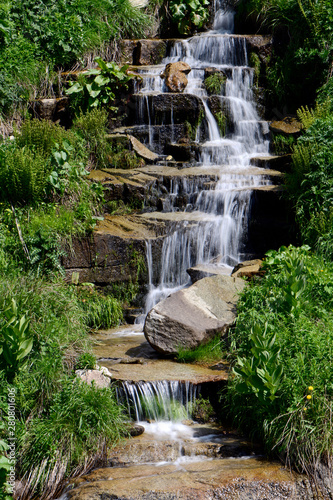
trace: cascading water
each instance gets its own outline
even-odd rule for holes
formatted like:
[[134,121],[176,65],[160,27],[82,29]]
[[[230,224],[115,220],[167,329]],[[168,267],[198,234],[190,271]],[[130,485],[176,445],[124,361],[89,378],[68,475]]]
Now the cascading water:
[[[264,175],[253,175],[249,160],[253,157],[269,155],[269,142],[265,137],[265,122],[261,121],[257,113],[251,88],[253,83],[253,71],[248,65],[245,37],[231,34],[233,30],[233,12],[225,8],[223,3],[216,3],[215,8],[215,18],[212,31],[189,39],[176,41],[171,49],[170,56],[164,59],[163,64],[180,61],[188,63],[191,67],[185,92],[199,97],[202,101],[205,114],[204,122],[198,127],[196,140],[206,137],[200,144],[202,151],[197,166],[203,169],[218,169],[218,181],[213,185],[200,185],[194,180],[188,181],[181,186],[182,193],[192,200],[184,209],[190,216],[180,217],[172,234],[165,238],[160,265],[153,265],[160,270],[158,276],[152,273],[153,264],[152,259],[148,260],[150,277],[149,292],[146,299],[145,312],[171,293],[187,285],[190,281],[185,269],[197,264],[208,263],[214,258],[230,272],[231,267],[247,256],[243,249],[247,230],[251,199],[253,189],[270,184],[270,179]],[[209,105],[209,98],[203,82],[207,67],[225,76],[225,84],[221,86],[220,105],[228,121],[225,134],[222,133]],[[143,85],[139,93],[147,110],[140,110],[141,116],[149,116],[149,127],[153,126],[151,120],[155,115],[149,96],[166,90],[156,68],[153,74],[142,71]],[[173,205],[181,184],[173,185],[165,209],[171,212],[180,210]],[[173,131],[172,140],[177,135]],[[152,136],[149,132],[149,144]]]
[[200,388],[196,385],[189,382],[169,381],[163,381],[153,382],[141,382],[133,383],[125,381],[118,389],[118,396],[120,401],[126,401],[128,411],[136,421],[152,420],[157,421],[169,420],[178,421],[189,418],[192,404],[194,403]]

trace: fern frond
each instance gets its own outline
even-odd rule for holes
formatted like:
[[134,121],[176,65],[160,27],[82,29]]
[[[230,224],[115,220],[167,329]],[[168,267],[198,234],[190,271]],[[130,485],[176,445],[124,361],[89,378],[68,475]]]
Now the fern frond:
[[302,172],[303,173],[309,170],[313,153],[313,148],[308,145],[295,145],[294,148],[292,158],[293,164],[295,168],[296,171],[300,173]]
[[308,106],[301,106],[297,111],[297,116],[299,120],[303,125],[304,129],[308,129],[313,123],[317,119],[321,119],[325,118],[330,115],[331,103],[330,98],[320,103],[317,102],[314,109],[309,109]]

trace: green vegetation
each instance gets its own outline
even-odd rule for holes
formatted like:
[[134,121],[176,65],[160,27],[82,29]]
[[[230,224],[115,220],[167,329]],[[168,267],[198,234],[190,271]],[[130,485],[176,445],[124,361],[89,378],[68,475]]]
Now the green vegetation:
[[295,207],[297,220],[303,240],[322,255],[332,260],[333,256],[333,224],[333,208],[332,189],[333,175],[332,171],[333,159],[333,120],[330,101],[326,101],[311,111],[303,108],[298,113],[305,129],[304,133],[298,140],[293,152],[293,168],[287,179],[288,192]]
[[[114,445],[126,432],[126,416],[116,399],[112,388],[101,390],[76,381],[73,369],[94,367],[94,358],[90,353],[87,319],[90,313],[82,305],[82,298],[75,285],[66,285],[60,278],[37,278],[18,269],[12,268],[5,273],[0,273],[0,333],[1,347],[6,354],[4,358],[5,364],[0,371],[2,394],[6,397],[8,388],[16,387],[16,406],[17,468],[19,476],[27,479],[27,495],[43,498],[46,494],[53,495],[66,477],[78,474],[105,460],[107,447]],[[6,418],[7,406],[2,404],[2,417]]]
[[93,329],[98,329],[102,328],[107,329],[119,325],[123,318],[121,301],[112,296],[106,296],[96,291],[93,285],[89,284],[78,287],[78,295],[82,303],[83,310],[86,312],[86,321],[88,326]]
[[186,350],[180,347],[177,354],[177,360],[181,362],[188,363],[213,363],[221,360],[225,355],[225,341],[218,335],[204,345],[201,345],[194,349],[190,350]]
[[209,20],[209,12],[208,8],[209,2],[208,0],[171,0],[169,4],[170,14],[171,12],[172,21],[177,24],[179,33],[186,35],[198,29],[202,28],[205,23]]
[[254,70],[254,84],[257,88],[259,86],[259,82],[261,70],[261,62],[260,58],[257,53],[252,52],[250,55],[249,60],[249,64]]
[[266,75],[272,108],[286,106],[292,111],[307,103],[313,103],[318,88],[322,86],[322,93],[327,97],[332,88],[331,75],[331,52],[333,48],[333,35],[332,31],[333,17],[333,8],[331,0],[319,0],[315,2],[311,0],[238,0],[237,5],[237,13],[238,21],[244,29],[244,19],[248,18],[252,30],[273,33],[275,40],[272,56],[269,63]]
[[[103,186],[87,179],[90,169],[107,164],[114,153],[106,137],[107,114],[105,110],[95,109],[78,115],[70,131],[48,121],[25,120],[12,138],[0,142],[0,366],[1,400],[5,402],[8,387],[16,387],[17,425],[17,475],[26,479],[26,498],[33,496],[43,498],[55,496],[66,478],[80,474],[105,461],[107,449],[127,434],[126,416],[116,400],[113,388],[101,390],[76,381],[74,369],[92,368],[96,365],[87,336],[89,329],[106,328],[117,325],[122,319],[122,303],[113,296],[105,296],[90,285],[65,284],[63,280],[62,258],[70,248],[73,237],[90,234],[103,209]],[[5,454],[0,464],[0,487],[5,492],[5,478],[9,466],[6,454],[6,430],[0,429],[0,444]],[[133,265],[139,274],[143,265],[133,252]],[[6,419],[7,405],[1,405],[1,418]],[[131,298],[137,291],[137,279],[131,289]]]
[[[96,57],[94,61],[98,63],[99,69],[93,69],[89,70],[81,77],[81,81],[71,82],[71,86],[65,91],[66,95],[80,94],[84,105],[86,101],[88,109],[97,108],[108,105],[110,106],[119,92],[124,89],[127,89],[127,83],[134,77],[127,74],[128,65],[125,65],[120,68],[113,62],[109,63],[102,60],[104,59]],[[95,76],[92,80],[88,77]]]
[[215,412],[209,400],[202,397],[201,393],[190,406],[190,412],[192,419],[200,423],[207,423],[211,421],[216,417]]
[[216,95],[220,95],[225,92],[224,91],[225,85],[227,79],[225,75],[223,73],[219,72],[215,72],[207,77],[204,81],[205,86],[207,91],[209,95],[215,94]]
[[45,2],[29,0],[23,3],[6,0],[0,4],[0,65],[2,69],[0,80],[0,117],[7,117],[24,110],[29,100],[41,97],[52,97],[60,92],[57,71],[70,68],[79,61],[84,68],[95,56],[108,55],[110,43],[114,43],[111,52],[116,53],[117,40],[123,37],[146,37],[154,21],[151,16],[132,6],[129,0],[75,0],[59,1],[49,0]]
[[268,252],[265,263],[265,275],[252,284],[243,292],[240,302],[236,328],[230,333],[231,353],[235,353],[234,375],[228,386],[228,400],[233,417],[238,424],[252,434],[263,438],[269,450],[273,450],[298,469],[313,474],[320,463],[330,464],[332,445],[333,373],[331,364],[333,344],[333,290],[332,286],[333,266],[310,252],[307,246],[298,248],[290,247]]

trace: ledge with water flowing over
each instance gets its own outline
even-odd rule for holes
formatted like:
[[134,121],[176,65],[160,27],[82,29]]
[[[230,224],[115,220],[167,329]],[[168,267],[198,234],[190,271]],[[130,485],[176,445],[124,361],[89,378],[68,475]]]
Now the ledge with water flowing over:
[[147,382],[166,381],[171,381],[183,383],[190,382],[195,385],[212,382],[225,382],[228,377],[228,365],[221,363],[209,367],[182,363],[177,363],[171,359],[167,359],[159,354],[149,345],[144,336],[142,329],[142,325],[127,325],[123,327],[107,331],[101,331],[93,336],[94,344],[94,354],[96,355],[99,365],[107,367],[112,374],[114,380],[138,382],[141,381]]

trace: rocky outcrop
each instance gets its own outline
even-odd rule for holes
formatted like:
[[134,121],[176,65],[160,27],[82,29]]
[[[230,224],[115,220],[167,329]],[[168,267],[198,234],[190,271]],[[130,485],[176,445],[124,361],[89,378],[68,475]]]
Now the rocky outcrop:
[[227,266],[219,265],[211,263],[212,264],[200,264],[191,268],[187,269],[187,273],[188,273],[191,279],[192,283],[194,283],[202,279],[218,275],[230,275],[230,270]]
[[169,91],[174,93],[183,92],[188,83],[187,77],[186,76],[191,70],[190,66],[184,62],[180,61],[176,62],[167,64],[164,70],[160,76],[164,80],[165,84]]
[[159,223],[148,223],[132,216],[106,216],[103,221],[98,221],[98,226],[90,237],[72,238],[71,247],[67,249],[67,254],[63,259],[63,265],[65,269],[67,281],[71,281],[73,273],[79,273],[79,282],[90,282],[101,285],[106,285],[118,282],[136,281],[138,268],[137,263],[138,258],[144,258],[146,245],[145,238],[157,238],[154,247],[158,248],[163,244],[158,237]]
[[296,137],[300,135],[302,128],[302,124],[294,117],[286,117],[282,120],[278,121],[274,121],[270,123],[270,130],[275,134],[280,134],[288,136],[291,135]]
[[84,369],[75,371],[76,376],[82,381],[89,385],[94,385],[99,388],[105,388],[110,386],[110,381],[111,375],[109,371],[105,367],[104,366],[102,370],[94,369]]
[[40,119],[46,119],[51,121],[56,122],[63,126],[68,126],[70,121],[69,102],[69,97],[61,97],[59,98],[53,98],[37,99],[31,103],[31,109],[34,117]]
[[[203,107],[202,100],[198,97],[192,94],[172,93],[166,93],[162,94],[150,95],[148,97],[150,113],[150,117],[148,116],[147,105],[140,119],[148,122],[151,121],[151,125],[179,124],[184,123],[184,117],[192,126],[196,127],[203,114]],[[129,104],[130,111],[132,112],[132,118],[136,123],[141,124],[138,120],[137,111],[142,103],[141,96],[139,95],[133,95]]]
[[245,281],[227,276],[213,276],[199,281],[190,287],[175,293],[159,303],[148,313],[145,323],[144,330],[145,336],[151,346],[159,352],[167,355],[176,354],[180,348],[187,349],[192,349],[207,342],[218,333],[224,334],[236,318],[236,306],[238,299],[238,294],[245,288]]
[[259,274],[262,266],[263,261],[260,259],[254,259],[252,260],[244,261],[235,266],[232,272],[231,276],[240,278],[242,277],[251,278]]
[[288,172],[290,169],[292,161],[292,154],[286,154],[279,156],[266,156],[254,157],[250,159],[250,164],[262,168],[269,169],[273,169],[282,172]]
[[123,64],[138,65],[138,66],[159,64],[166,55],[168,41],[164,40],[153,39],[129,40],[124,39],[120,43],[121,61]]

